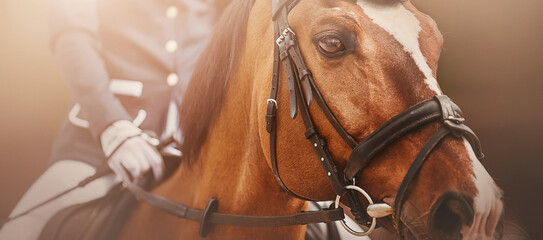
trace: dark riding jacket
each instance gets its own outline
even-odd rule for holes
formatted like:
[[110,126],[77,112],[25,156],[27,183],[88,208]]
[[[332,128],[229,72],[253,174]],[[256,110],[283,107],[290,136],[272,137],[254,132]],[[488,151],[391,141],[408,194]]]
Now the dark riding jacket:
[[218,12],[208,0],[51,0],[50,13],[51,47],[63,78],[67,81],[71,97],[71,109],[62,125],[52,151],[51,161],[67,159],[83,161],[95,166],[102,164],[105,158],[99,141],[101,132],[111,124],[119,120],[128,120],[141,124],[140,129],[154,131],[159,137],[164,130],[168,107],[171,102],[179,104],[191,75],[196,60],[208,41]]

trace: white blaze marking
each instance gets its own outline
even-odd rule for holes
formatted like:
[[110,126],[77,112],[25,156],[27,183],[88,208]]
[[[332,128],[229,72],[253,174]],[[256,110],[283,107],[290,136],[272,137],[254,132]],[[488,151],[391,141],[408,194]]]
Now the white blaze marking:
[[489,198],[496,199],[496,187],[494,181],[480,162],[477,158],[471,146],[468,141],[464,138],[464,144],[470,157],[471,161],[472,159],[474,176],[473,180],[478,191],[478,193],[474,200],[475,206],[476,209],[483,206],[479,205],[485,205],[485,203],[490,201],[485,200],[484,198],[488,199]]
[[493,235],[488,236],[485,230],[489,227],[491,228],[493,233],[496,226],[495,224],[503,211],[503,205],[499,201],[498,191],[494,181],[477,158],[471,146],[468,141],[464,138],[464,144],[471,160],[473,164],[473,169],[474,175],[473,180],[478,191],[477,195],[474,198],[474,208],[475,212],[474,221],[472,226],[464,226],[461,232],[465,239],[491,239]]
[[438,86],[437,80],[433,77],[433,72],[427,63],[425,58],[420,49],[419,42],[419,34],[421,30],[420,23],[413,13],[408,10],[399,2],[391,2],[372,0],[357,0],[357,4],[361,7],[367,16],[376,24],[392,35],[404,48],[404,50],[410,54],[425,77],[425,81],[431,90],[433,90],[438,95],[442,94]]

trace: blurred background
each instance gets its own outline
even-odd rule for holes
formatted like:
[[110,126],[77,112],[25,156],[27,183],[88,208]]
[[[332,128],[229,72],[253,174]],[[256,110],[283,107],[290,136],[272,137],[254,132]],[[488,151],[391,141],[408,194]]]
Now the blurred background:
[[[486,168],[505,192],[506,214],[520,221],[528,230],[534,239],[543,239],[543,233],[539,230],[543,208],[539,203],[543,198],[543,107],[543,1],[535,0],[512,1],[468,0],[411,0],[417,7],[434,18],[445,38],[438,74],[438,79],[444,92],[460,105],[468,119],[468,125],[474,129],[481,139],[486,157]],[[69,93],[54,63],[48,45],[47,0],[0,0],[0,219],[5,219],[23,193],[48,165],[51,145],[63,117],[67,112]]]

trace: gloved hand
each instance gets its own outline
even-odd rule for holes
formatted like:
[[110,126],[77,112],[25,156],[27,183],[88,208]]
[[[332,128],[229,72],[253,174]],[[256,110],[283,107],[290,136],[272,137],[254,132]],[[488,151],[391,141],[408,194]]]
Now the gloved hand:
[[101,138],[102,147],[108,160],[109,167],[115,172],[117,176],[122,176],[120,171],[124,171],[123,166],[127,169],[134,178],[139,178],[151,168],[156,180],[160,180],[163,176],[164,168],[163,159],[155,148],[151,143],[156,145],[155,140],[144,133],[130,121],[121,120],[114,123],[110,126],[102,133]]

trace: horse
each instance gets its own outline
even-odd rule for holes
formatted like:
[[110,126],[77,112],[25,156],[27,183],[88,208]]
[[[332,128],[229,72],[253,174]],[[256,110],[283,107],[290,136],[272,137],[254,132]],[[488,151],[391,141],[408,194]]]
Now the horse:
[[[313,0],[283,1],[282,10],[276,10],[279,0],[234,0],[222,14],[207,48],[200,57],[180,108],[180,126],[183,132],[182,161],[176,172],[152,192],[195,209],[207,209],[210,197],[217,200],[215,211],[220,213],[259,216],[291,215],[308,209],[308,200],[328,201],[336,199],[336,192],[313,149],[306,139],[302,110],[307,107],[307,114],[322,137],[339,172],[346,168],[353,148],[343,138],[322,108],[310,102],[311,94],[317,99],[316,87],[339,124],[357,143],[370,137],[373,132],[390,119],[409,108],[443,93],[435,79],[443,38],[433,19],[417,10],[410,1],[376,0]],[[378,218],[379,225],[405,239],[499,239],[503,209],[502,192],[480,162],[476,151],[464,136],[448,135],[435,145],[405,191],[400,209],[393,209],[399,213]],[[360,172],[353,173],[356,180],[352,184],[363,189],[376,202],[397,208],[395,201],[403,180],[420,151],[443,123],[432,122],[413,130],[382,148]],[[146,203],[141,203],[135,209],[121,232],[120,239],[199,239],[200,222],[177,217],[159,210]],[[304,239],[306,226],[260,227],[243,227],[215,224],[209,232],[207,239]],[[310,73],[296,72],[314,79],[315,88],[292,81],[286,67],[277,63],[276,48],[287,37],[294,36]],[[272,156],[267,117],[270,104],[276,112],[276,156]],[[284,11],[289,27],[278,39],[272,17]],[[275,88],[273,79],[278,79],[277,99],[270,98],[270,90]],[[298,84],[297,93],[291,93],[291,83]]]

